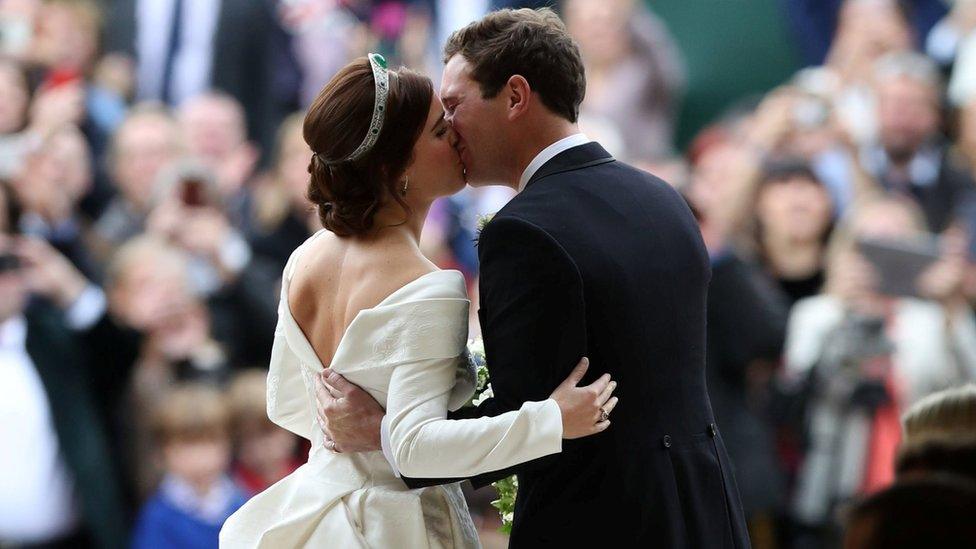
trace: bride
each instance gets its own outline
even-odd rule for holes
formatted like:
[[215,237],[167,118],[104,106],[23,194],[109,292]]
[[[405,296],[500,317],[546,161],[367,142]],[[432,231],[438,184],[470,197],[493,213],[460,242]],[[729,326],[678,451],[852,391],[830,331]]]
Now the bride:
[[[461,273],[438,270],[419,250],[421,231],[432,201],[463,189],[465,172],[454,146],[457,141],[428,78],[408,69],[388,70],[383,57],[373,54],[348,64],[321,90],[304,120],[304,137],[312,149],[308,197],[315,203],[324,227],[294,251],[285,268],[268,382],[268,414],[274,422],[312,441],[308,463],[254,498],[227,520],[220,535],[221,547],[479,547],[477,534],[457,484],[409,490],[393,469],[413,477],[469,477],[560,452],[562,439],[580,438],[605,430],[610,423],[599,419],[616,405],[615,385],[606,374],[587,387],[576,387],[588,364],[585,358],[546,401],[524,403],[520,409],[497,416],[455,421],[446,419],[447,411],[459,408],[473,396],[474,375],[465,358],[469,301]],[[385,407],[391,434],[391,465],[382,452],[340,453],[324,439],[315,424],[314,378],[326,365],[363,388]]]

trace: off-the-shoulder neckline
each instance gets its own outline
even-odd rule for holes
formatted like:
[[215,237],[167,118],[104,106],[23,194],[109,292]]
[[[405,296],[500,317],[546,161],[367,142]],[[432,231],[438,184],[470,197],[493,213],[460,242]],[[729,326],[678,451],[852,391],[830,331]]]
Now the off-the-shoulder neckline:
[[[439,269],[424,274],[399,287],[374,306],[362,309],[357,312],[353,319],[346,327],[333,353],[333,362],[340,354],[348,335],[363,314],[376,310],[387,305],[407,289],[431,276],[452,273],[463,280],[463,273],[454,269]],[[305,347],[305,352],[315,359],[315,363],[320,369],[325,368],[314,347],[304,331],[292,314],[289,299],[290,277],[287,272],[282,278],[282,287],[281,298],[286,320],[299,336],[299,343]],[[317,233],[308,240],[314,239],[319,234]]]

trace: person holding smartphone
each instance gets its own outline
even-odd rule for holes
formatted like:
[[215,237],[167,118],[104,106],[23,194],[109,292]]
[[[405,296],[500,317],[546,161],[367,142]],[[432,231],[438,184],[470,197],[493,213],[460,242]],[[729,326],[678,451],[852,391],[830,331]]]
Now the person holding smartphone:
[[887,484],[894,477],[893,464],[900,430],[899,413],[918,399],[937,390],[976,379],[976,326],[970,308],[956,306],[963,290],[958,244],[948,243],[944,257],[920,275],[917,297],[893,296],[881,294],[879,282],[890,273],[882,272],[857,250],[857,239],[909,240],[923,234],[924,218],[911,201],[903,198],[885,198],[862,206],[839,229],[830,244],[824,293],[798,302],[792,311],[787,331],[782,385],[795,396],[804,398],[807,451],[799,471],[791,510],[799,523],[816,531],[831,530],[835,505]]

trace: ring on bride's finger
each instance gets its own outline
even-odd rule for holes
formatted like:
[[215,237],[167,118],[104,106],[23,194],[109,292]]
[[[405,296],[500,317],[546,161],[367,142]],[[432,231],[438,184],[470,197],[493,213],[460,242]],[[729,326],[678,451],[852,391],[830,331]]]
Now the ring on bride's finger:
[[601,407],[600,409],[601,415],[601,422],[607,422],[609,418],[609,414],[606,409],[605,409]]

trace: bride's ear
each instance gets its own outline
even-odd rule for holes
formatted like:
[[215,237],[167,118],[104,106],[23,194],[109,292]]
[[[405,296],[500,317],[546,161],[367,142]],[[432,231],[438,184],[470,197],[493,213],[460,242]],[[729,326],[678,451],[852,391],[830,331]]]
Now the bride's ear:
[[532,91],[530,85],[524,77],[516,74],[510,77],[503,91],[507,96],[507,108],[509,120],[514,120],[525,114],[528,108]]

